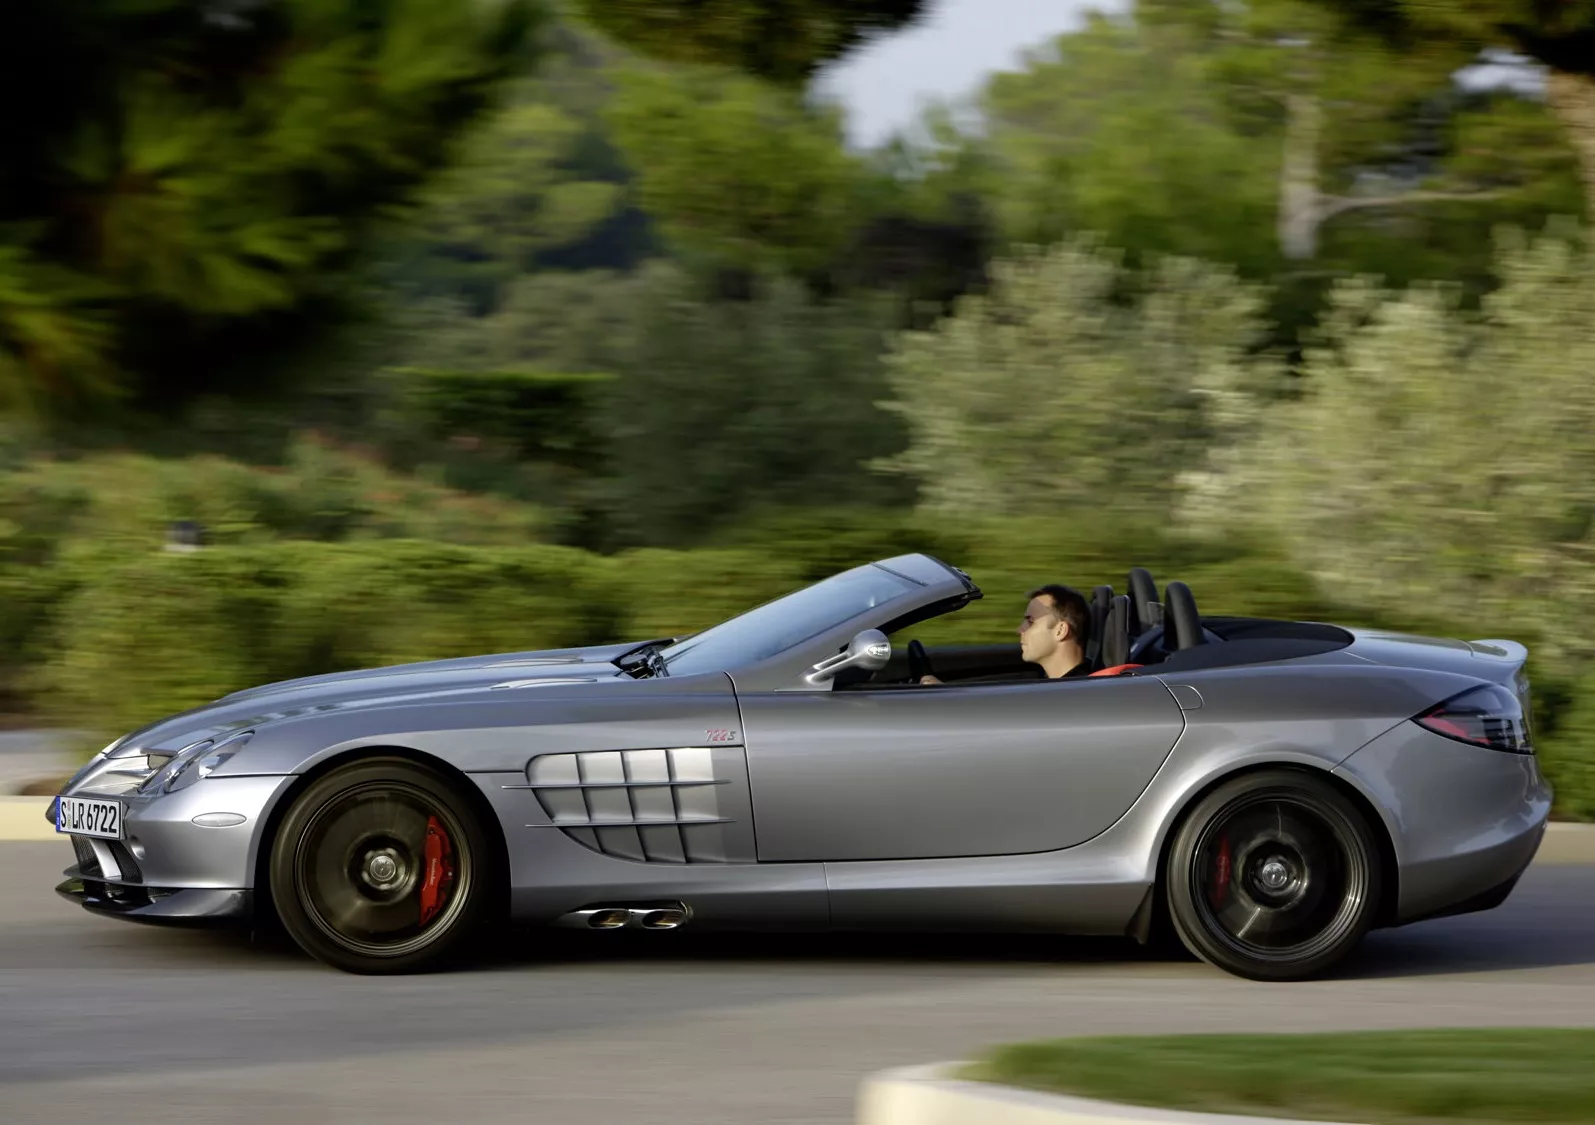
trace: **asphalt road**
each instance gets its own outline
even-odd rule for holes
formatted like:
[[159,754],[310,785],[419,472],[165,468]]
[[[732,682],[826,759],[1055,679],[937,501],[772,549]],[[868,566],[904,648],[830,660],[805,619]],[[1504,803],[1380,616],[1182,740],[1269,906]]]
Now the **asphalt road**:
[[1508,904],[1488,914],[1433,922],[1371,937],[1352,976],[1297,986],[1250,984],[1193,962],[1156,959],[1128,943],[995,938],[937,940],[729,938],[682,933],[573,935],[587,944],[514,952],[480,969],[420,978],[357,978],[325,969],[280,945],[253,946],[245,936],[156,929],[91,918],[50,891],[71,850],[53,842],[0,844],[0,1121],[10,1124],[71,1121],[252,1123],[315,1122],[588,1124],[596,1120],[686,1123],[843,1123],[851,1120],[858,1080],[877,1068],[966,1057],[987,1043],[1063,1034],[1526,1024],[1595,1026],[1595,866],[1535,865]]

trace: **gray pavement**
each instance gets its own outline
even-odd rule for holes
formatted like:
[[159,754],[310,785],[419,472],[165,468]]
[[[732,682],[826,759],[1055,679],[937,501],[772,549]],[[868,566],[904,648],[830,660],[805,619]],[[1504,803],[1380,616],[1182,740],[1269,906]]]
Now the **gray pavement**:
[[288,1114],[308,1122],[500,1122],[843,1123],[851,1120],[858,1080],[879,1068],[964,1057],[992,1042],[1068,1034],[1534,1024],[1595,1026],[1595,866],[1536,864],[1509,903],[1492,912],[1373,935],[1350,977],[1284,987],[1244,982],[1189,961],[1158,959],[1127,943],[992,937],[950,939],[718,937],[678,934],[589,935],[544,948],[531,943],[482,968],[422,978],[359,978],[324,969],[279,944],[254,945],[245,936],[155,929],[92,918],[50,892],[71,850],[52,842],[0,844],[0,1120],[10,1125],[90,1118],[136,1123],[215,1122],[281,1125]]

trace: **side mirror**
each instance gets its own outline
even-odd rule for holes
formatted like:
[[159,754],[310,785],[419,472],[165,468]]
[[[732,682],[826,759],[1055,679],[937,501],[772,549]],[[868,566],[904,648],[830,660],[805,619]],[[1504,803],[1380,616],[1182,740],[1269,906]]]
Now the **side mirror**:
[[892,648],[890,641],[880,630],[870,629],[862,631],[855,636],[844,651],[817,663],[804,678],[808,684],[817,685],[828,682],[840,671],[850,668],[859,668],[873,672],[885,667],[891,658]]

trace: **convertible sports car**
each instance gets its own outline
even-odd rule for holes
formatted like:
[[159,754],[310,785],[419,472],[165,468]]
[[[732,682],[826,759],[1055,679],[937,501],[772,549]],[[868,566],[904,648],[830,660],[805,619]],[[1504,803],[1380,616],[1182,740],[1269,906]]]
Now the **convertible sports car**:
[[1280,980],[1320,975],[1345,960],[1369,930],[1500,905],[1538,850],[1552,798],[1532,748],[1525,647],[1509,640],[1458,641],[1348,629],[1320,623],[1200,615],[1190,587],[1133,569],[1127,593],[1092,591],[1091,675],[1050,680],[1021,660],[1018,643],[935,647],[893,640],[982,596],[967,574],[930,556],[910,554],[852,568],[689,637],[436,661],[307,678],[246,690],[124,736],[94,758],[51,803],[50,817],[77,853],[58,892],[97,913],[150,922],[277,921],[310,955],[350,972],[409,972],[448,963],[475,934],[510,922],[591,929],[970,930],[1178,937],[1194,955],[1241,977]]

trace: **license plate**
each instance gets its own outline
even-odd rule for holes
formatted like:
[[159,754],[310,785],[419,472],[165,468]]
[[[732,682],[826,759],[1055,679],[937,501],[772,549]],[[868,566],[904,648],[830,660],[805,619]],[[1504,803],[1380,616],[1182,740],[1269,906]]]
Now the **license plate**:
[[110,800],[65,797],[58,800],[56,829],[59,833],[121,840],[123,831],[122,810],[120,803]]

